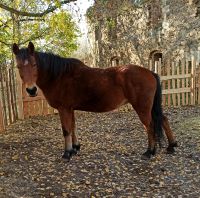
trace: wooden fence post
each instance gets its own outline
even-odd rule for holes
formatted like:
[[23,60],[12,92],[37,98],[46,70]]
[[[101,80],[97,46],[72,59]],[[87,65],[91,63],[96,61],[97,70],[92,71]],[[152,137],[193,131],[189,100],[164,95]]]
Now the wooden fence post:
[[24,119],[23,103],[23,99],[22,88],[22,83],[21,79],[19,75],[19,73],[17,69],[14,70],[16,71],[14,71],[16,75],[16,86],[17,94],[16,92],[17,99],[16,103],[17,101],[18,113],[18,118],[20,119]]
[[196,85],[196,88],[197,98],[196,102],[199,106],[200,102],[200,62],[199,65],[197,72],[196,70],[196,83],[195,81]]
[[[189,65],[187,57],[186,59],[186,69],[185,73],[186,71],[186,75],[189,74]],[[189,94],[187,91],[186,96],[186,105],[189,105]],[[190,79],[186,78],[186,87],[189,87],[189,80]]]
[[[167,69],[167,76],[170,76],[171,66],[170,61],[167,61],[167,65],[165,66],[167,66],[166,71]],[[172,106],[171,105],[171,95],[169,92],[167,95],[167,99],[168,107]],[[170,92],[171,86],[171,79],[167,79],[169,80],[165,81],[167,84],[168,89]]]
[[154,68],[155,66],[154,72],[158,74],[158,62],[156,60],[155,63]]
[[[176,94],[174,93],[172,93],[172,102],[174,107],[178,106],[177,105],[176,100]],[[172,64],[172,70],[171,75],[174,76],[175,74],[175,62],[170,63]],[[172,89],[175,89],[176,87],[176,82],[174,78],[172,80]]]
[[194,57],[195,56],[192,56],[191,61],[191,105],[195,105],[195,75],[196,65],[196,61]]
[[[185,75],[185,60],[186,59],[182,58],[181,63],[181,74],[184,75]],[[181,96],[182,102],[183,107],[185,104],[185,93],[183,92]],[[181,87],[184,88],[185,86],[185,80],[183,77],[181,80]]]
[[152,68],[153,70],[152,65],[152,60],[150,60],[149,63],[149,70],[153,71]]
[[5,82],[5,70],[3,70],[0,66],[0,79],[1,77],[0,85],[1,91],[0,89],[1,93],[2,101],[1,99],[2,103],[2,110],[4,122],[4,125],[7,126],[8,124],[8,118],[7,120],[8,116],[8,112],[6,106],[5,88],[4,84],[5,86],[4,80]]
[[4,122],[3,111],[1,103],[1,100],[0,102],[0,131],[3,131],[5,129]]

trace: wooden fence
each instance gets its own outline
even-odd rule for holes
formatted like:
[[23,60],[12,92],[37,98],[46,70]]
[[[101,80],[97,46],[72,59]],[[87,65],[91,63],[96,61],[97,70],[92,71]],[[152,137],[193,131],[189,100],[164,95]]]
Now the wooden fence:
[[195,76],[195,83],[194,81],[195,89],[195,94],[194,92],[195,96],[195,104],[200,104],[200,62],[198,68],[197,66],[195,73],[196,71]]
[[17,106],[18,105],[16,95],[15,89],[16,89],[15,73],[13,67],[3,66],[1,67],[0,68],[0,129],[2,130],[6,128],[4,127],[12,123],[16,120],[18,119]]
[[[14,122],[19,119],[27,118],[31,116],[51,114],[57,112],[52,108],[50,107],[42,94],[40,90],[37,97],[32,98],[28,97],[22,84],[21,80],[17,71],[12,67],[0,67],[0,131],[4,130],[6,126]],[[200,66],[193,57],[191,60],[187,60],[183,59],[178,61],[167,64],[164,66],[162,65],[161,60],[155,63],[155,65],[150,64],[150,69],[158,73],[161,79],[163,92],[163,106],[170,106],[193,105],[200,104]]]
[[10,67],[6,66],[8,67],[0,67],[0,131],[4,130],[7,126],[19,119],[22,119],[27,118],[32,116],[43,115],[51,114],[56,112],[54,109],[49,106],[43,95],[41,91],[39,91],[39,93],[37,97],[32,98],[28,97],[27,93],[25,92],[25,88],[24,88],[20,77],[17,70],[10,66]]
[[162,65],[161,60],[157,62],[156,61],[154,66],[150,62],[150,69],[159,74],[161,80],[162,86],[162,91],[163,97],[162,95],[163,106],[174,106],[174,107],[178,106],[191,105],[200,104],[200,67],[199,65],[193,57],[191,60],[182,59],[178,61],[169,63],[164,66]]

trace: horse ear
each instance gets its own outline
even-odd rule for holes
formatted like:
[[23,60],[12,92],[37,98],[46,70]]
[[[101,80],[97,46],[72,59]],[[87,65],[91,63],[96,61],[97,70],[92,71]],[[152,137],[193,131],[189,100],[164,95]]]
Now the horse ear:
[[19,48],[17,44],[15,42],[12,47],[12,50],[15,55],[17,55],[19,52]]
[[32,56],[35,50],[34,46],[32,42],[29,42],[28,47],[29,52]]

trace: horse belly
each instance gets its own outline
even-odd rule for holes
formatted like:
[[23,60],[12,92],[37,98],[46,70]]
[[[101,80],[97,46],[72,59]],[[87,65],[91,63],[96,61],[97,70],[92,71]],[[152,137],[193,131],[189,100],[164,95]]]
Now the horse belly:
[[111,111],[127,103],[128,102],[127,100],[122,93],[118,92],[118,93],[112,91],[112,92],[109,93],[102,96],[96,97],[98,96],[90,98],[87,102],[83,103],[77,108],[75,109],[79,110],[95,112],[104,112]]

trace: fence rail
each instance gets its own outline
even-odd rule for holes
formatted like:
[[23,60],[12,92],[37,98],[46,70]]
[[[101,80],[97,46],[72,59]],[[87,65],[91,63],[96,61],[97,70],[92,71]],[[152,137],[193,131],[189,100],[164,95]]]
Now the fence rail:
[[196,62],[194,58],[190,60],[182,59],[176,62],[172,62],[165,65],[162,65],[162,63],[161,59],[153,64],[150,61],[150,70],[151,70],[159,74],[160,76],[161,81],[162,85],[162,96],[163,106],[179,106],[200,104],[200,90],[199,92],[200,84],[200,76],[199,63]]
[[[189,59],[191,60],[182,59],[178,61],[169,63],[163,66],[161,60],[158,61],[154,64],[150,63],[150,69],[159,74],[161,79],[162,87],[162,92],[163,106],[172,106],[191,105],[200,104],[200,64],[196,62],[194,58]],[[43,95],[40,90],[37,97],[33,98],[28,97],[26,93],[18,73],[13,67],[0,67],[0,131],[4,130],[6,126],[14,122],[18,119],[22,119],[27,118],[31,116],[51,114],[57,112],[49,106]]]

